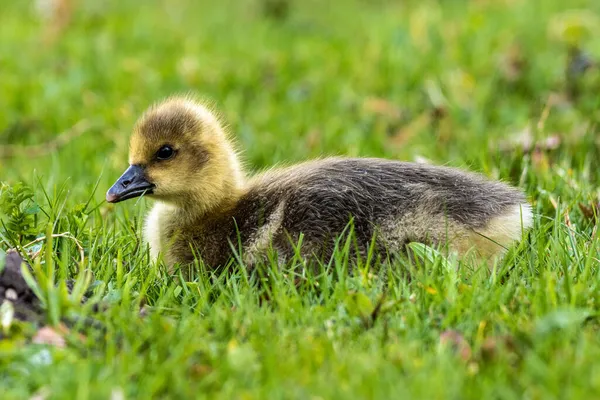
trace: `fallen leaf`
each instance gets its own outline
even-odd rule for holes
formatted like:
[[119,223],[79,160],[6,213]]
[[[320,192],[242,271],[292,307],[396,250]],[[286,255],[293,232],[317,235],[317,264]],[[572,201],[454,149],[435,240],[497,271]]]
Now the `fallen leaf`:
[[404,126],[397,130],[391,137],[390,142],[395,146],[399,147],[407,143],[408,141],[422,132],[430,126],[432,120],[432,116],[428,112],[424,112],[409,122]]
[[578,205],[584,217],[588,219],[593,221],[598,222],[599,215],[600,211],[600,201],[594,201],[590,203],[592,204],[585,204],[580,202]]
[[370,114],[374,114],[379,116],[383,116],[392,120],[397,121],[402,118],[402,111],[399,107],[387,100],[381,98],[369,97],[364,101],[363,106],[364,111]]
[[440,343],[443,347],[448,345],[452,347],[463,361],[468,361],[471,357],[472,352],[470,346],[461,333],[455,330],[446,330],[440,334]]
[[565,225],[569,228],[571,229],[572,227],[572,225],[569,214],[568,209],[566,209],[564,213],[564,217]]
[[51,327],[45,326],[40,329],[33,338],[33,343],[40,344],[49,345],[61,348],[64,348],[66,344],[63,334]]

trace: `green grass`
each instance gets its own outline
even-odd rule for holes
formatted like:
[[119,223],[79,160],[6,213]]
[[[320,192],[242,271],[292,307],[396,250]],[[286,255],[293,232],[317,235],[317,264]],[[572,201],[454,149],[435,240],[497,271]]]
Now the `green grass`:
[[[53,42],[49,40],[48,26],[26,1],[5,1],[0,8],[0,94],[0,147],[14,146],[0,161],[4,197],[21,181],[33,189],[33,198],[20,205],[20,213],[4,198],[4,224],[0,229],[1,249],[48,235],[70,232],[86,251],[83,267],[74,240],[56,237],[50,247],[38,242],[28,250],[39,251],[35,275],[46,306],[44,325],[70,320],[65,348],[29,343],[39,325],[15,322],[0,343],[0,391],[2,399],[25,398],[40,392],[51,398],[107,398],[120,392],[127,398],[530,398],[600,398],[600,322],[600,243],[591,206],[600,197],[600,68],[568,78],[569,45],[578,45],[593,60],[600,60],[600,2],[573,0],[568,7],[561,0],[415,1],[393,2],[380,0],[290,1],[287,16],[257,0],[215,2],[78,0],[71,23]],[[524,188],[536,212],[535,228],[491,275],[483,268],[432,256],[416,267],[401,259],[384,277],[366,267],[347,275],[343,248],[326,272],[305,276],[297,286],[292,272],[269,268],[270,282],[261,286],[238,265],[230,278],[203,275],[193,282],[179,284],[150,262],[138,239],[146,201],[107,205],[103,194],[127,165],[127,141],[134,120],[148,105],[169,94],[191,91],[204,95],[216,103],[242,148],[249,168],[255,170],[280,162],[336,154],[384,157],[411,160],[421,156],[434,162],[472,169]],[[502,150],[499,143],[529,127],[538,140],[557,134],[561,144],[556,149],[527,153],[518,148]],[[82,120],[87,126],[83,134],[47,154],[32,156],[30,146],[47,143]],[[63,279],[90,285],[88,304],[79,305],[81,290],[68,296]],[[450,330],[456,331],[457,346],[444,344]],[[87,324],[85,317],[97,319],[100,325]],[[104,303],[99,313],[92,306]]]

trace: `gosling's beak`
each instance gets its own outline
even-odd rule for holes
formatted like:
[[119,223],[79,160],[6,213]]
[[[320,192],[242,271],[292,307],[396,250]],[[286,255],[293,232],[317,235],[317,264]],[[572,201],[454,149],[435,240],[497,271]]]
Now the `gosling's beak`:
[[114,203],[133,198],[146,194],[152,194],[155,185],[151,183],[146,179],[143,166],[138,165],[131,165],[108,191],[106,197],[107,202]]

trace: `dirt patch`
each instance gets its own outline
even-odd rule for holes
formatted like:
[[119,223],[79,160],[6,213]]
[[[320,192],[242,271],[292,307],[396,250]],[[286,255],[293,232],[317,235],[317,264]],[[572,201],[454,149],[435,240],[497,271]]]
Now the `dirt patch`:
[[29,287],[26,282],[21,271],[22,264],[29,268],[28,264],[24,262],[20,255],[15,251],[8,251],[6,255],[5,266],[0,275],[0,305],[5,301],[12,301],[15,312],[15,318],[22,321],[37,322],[43,319],[43,315],[39,299]]

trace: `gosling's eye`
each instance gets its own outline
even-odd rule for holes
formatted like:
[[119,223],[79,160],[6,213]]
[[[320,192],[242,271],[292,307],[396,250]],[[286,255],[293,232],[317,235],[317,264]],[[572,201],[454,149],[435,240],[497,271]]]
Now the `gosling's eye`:
[[167,160],[173,157],[175,153],[174,149],[168,145],[164,145],[166,146],[162,146],[157,152],[156,155],[157,159],[162,160]]

